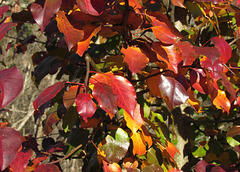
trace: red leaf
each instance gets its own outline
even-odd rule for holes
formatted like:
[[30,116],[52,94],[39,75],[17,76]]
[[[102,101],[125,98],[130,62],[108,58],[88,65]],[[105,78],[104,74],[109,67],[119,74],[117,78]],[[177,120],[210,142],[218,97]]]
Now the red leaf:
[[208,164],[206,161],[202,160],[200,161],[196,164],[195,171],[198,172],[206,172],[206,168]]
[[15,23],[10,23],[12,22],[8,23],[2,23],[0,26],[0,40],[2,40],[7,32],[13,28],[11,27],[18,25]]
[[214,64],[215,61],[218,60],[221,55],[220,50],[219,52],[218,48],[214,47],[202,47],[194,46],[193,48],[197,54],[206,56],[211,62],[211,64]]
[[52,125],[56,124],[60,119],[57,114],[57,111],[55,111],[49,115],[46,120],[44,124],[44,126],[43,130],[44,134],[48,136],[52,131],[53,129]]
[[122,47],[121,52],[125,55],[124,62],[126,62],[128,64],[129,68],[133,75],[139,72],[142,68],[146,67],[146,65],[149,61],[148,57],[143,53],[142,52],[140,48],[136,47],[131,47],[129,45],[127,49],[123,48]]
[[166,140],[166,144],[165,142],[166,146],[165,144],[166,148],[167,152],[168,152],[172,159],[174,159],[175,154],[178,153],[180,154],[179,150],[174,146],[176,145],[174,145],[170,142]]
[[84,31],[82,30],[75,29],[68,20],[66,16],[65,17],[65,12],[61,11],[59,11],[58,10],[56,19],[57,21],[57,26],[60,32],[61,32],[65,35],[65,39],[68,46],[68,48],[70,51],[72,47],[84,38]]
[[0,7],[0,19],[3,15],[3,14],[9,10],[9,6],[5,5],[5,6]]
[[92,37],[97,35],[97,33],[101,30],[101,26],[98,27],[94,29],[94,30],[89,37],[85,40],[81,42],[78,42],[77,45],[77,49],[76,53],[80,56],[82,56],[87,49],[88,49],[90,41],[91,41]]
[[16,157],[12,163],[11,162],[10,166],[13,171],[21,172],[25,172],[26,167],[30,158],[31,158],[33,153],[32,149],[29,150],[25,152],[22,151],[18,152],[17,156]]
[[7,168],[10,164],[15,158],[22,143],[21,138],[21,137],[20,133],[12,128],[8,127],[3,127],[5,128],[0,129],[0,163],[1,169],[2,171]]
[[75,100],[77,106],[77,110],[79,114],[83,119],[86,123],[87,122],[87,118],[91,118],[94,114],[96,112],[97,108],[96,104],[92,101],[91,95],[87,93],[83,93],[79,94]]
[[184,5],[184,0],[171,0],[172,4],[176,6],[183,7],[181,8],[186,8]]
[[91,77],[89,82],[94,85],[93,92],[93,96],[98,102],[99,103],[101,108],[104,109],[108,114],[110,111],[110,115],[112,118],[117,111],[117,106],[121,107],[122,108],[128,113],[132,116],[136,107],[136,95],[135,90],[131,83],[125,78],[121,76],[116,75],[112,75],[114,74],[110,72],[109,73],[101,74],[99,73]]
[[31,4],[31,8],[30,9],[34,18],[34,19],[39,26],[43,34],[45,28],[49,23],[51,19],[56,13],[59,10],[62,3],[62,0],[46,0],[43,9],[42,6],[40,4],[34,3]]
[[80,10],[86,13],[97,16],[101,14],[103,12],[104,8],[105,5],[103,0],[76,0],[78,6]]
[[1,71],[0,72],[0,109],[4,108],[6,106],[10,103],[18,96],[21,91],[23,87],[23,78],[21,72],[15,67],[11,68],[13,69],[5,69]]
[[57,166],[53,164],[44,164],[37,166],[37,168],[33,171],[36,172],[61,172],[58,167],[59,166]]
[[215,38],[211,38],[211,40],[219,50],[221,54],[221,55],[220,59],[224,62],[222,63],[227,63],[227,62],[231,57],[232,53],[232,49],[230,45],[229,46],[228,42],[226,42],[224,38],[223,38],[213,37]]
[[163,23],[159,26],[151,27],[151,28],[153,32],[153,33],[157,39],[166,44],[174,44],[177,38],[177,36],[172,33],[170,29],[169,29],[165,23]]
[[178,41],[177,44],[181,51],[183,60],[183,65],[189,66],[187,65],[192,65],[192,64],[196,59],[196,57],[197,59],[199,55],[197,54],[193,48],[193,45],[188,42],[182,42]]
[[185,88],[175,79],[174,78],[162,75],[159,78],[159,83],[158,87],[161,93],[169,102],[170,107],[174,107],[182,104],[186,102],[189,97],[187,92]]
[[58,82],[54,84],[55,85],[50,86],[43,91],[37,98],[33,103],[34,108],[36,111],[39,107],[53,98],[58,94],[65,85],[65,82]]
[[171,169],[167,172],[184,172],[182,170],[173,168],[174,169]]
[[94,98],[98,101],[100,107],[108,113],[111,118],[113,118],[113,117],[117,111],[117,95],[115,95],[113,91],[111,78],[106,74],[99,74],[99,73],[92,76],[89,81],[92,84],[94,84],[94,86],[92,94]]
[[111,163],[113,164],[107,163],[107,162],[103,160],[103,168],[104,172],[122,172],[122,170],[120,166],[116,163]]
[[203,69],[193,68],[190,73],[190,82],[193,88],[197,90],[198,91],[203,94],[207,94],[207,86],[206,82],[207,80],[207,76]]

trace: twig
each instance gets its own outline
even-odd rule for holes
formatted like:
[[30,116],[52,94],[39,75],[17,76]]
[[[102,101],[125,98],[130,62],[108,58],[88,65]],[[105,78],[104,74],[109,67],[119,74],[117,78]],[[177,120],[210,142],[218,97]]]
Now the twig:
[[85,87],[86,88],[88,84],[89,75],[90,67],[90,60],[91,60],[89,55],[88,52],[85,56],[86,66],[86,72],[85,79],[84,83]]

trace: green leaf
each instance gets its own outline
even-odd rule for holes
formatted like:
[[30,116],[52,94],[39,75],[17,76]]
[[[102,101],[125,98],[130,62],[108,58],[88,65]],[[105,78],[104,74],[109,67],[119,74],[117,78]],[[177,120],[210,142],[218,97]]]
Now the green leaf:
[[158,161],[160,161],[158,156],[157,155],[156,151],[153,147],[151,148],[147,151],[147,160],[150,164],[159,165],[160,165],[161,162]]
[[194,156],[195,157],[204,157],[206,155],[206,151],[203,146],[199,146],[201,147],[198,147],[196,151],[192,153]]

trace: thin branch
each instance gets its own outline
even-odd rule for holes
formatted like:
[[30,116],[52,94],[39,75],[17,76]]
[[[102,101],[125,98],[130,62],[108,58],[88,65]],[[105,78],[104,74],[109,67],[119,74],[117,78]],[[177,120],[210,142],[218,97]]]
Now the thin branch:
[[88,85],[89,76],[90,66],[90,61],[91,59],[88,53],[85,55],[86,66],[86,70],[85,81],[84,80],[85,89]]

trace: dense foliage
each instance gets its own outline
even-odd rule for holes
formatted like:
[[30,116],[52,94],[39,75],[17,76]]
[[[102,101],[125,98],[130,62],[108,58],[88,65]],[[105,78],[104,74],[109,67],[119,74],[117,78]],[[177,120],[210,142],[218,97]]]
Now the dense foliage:
[[[57,79],[61,79],[65,75],[69,75],[69,80],[58,82],[44,90],[33,103],[35,111],[33,115],[36,122],[43,114],[47,114],[43,126],[46,137],[43,141],[41,149],[37,145],[36,138],[30,135],[23,137],[7,123],[1,123],[0,136],[0,165],[2,171],[62,171],[59,162],[73,158],[82,158],[84,163],[82,171],[145,171],[189,171],[193,170],[197,172],[210,171],[238,171],[240,167],[240,114],[239,110],[240,100],[239,91],[240,83],[239,36],[240,16],[239,1],[215,0],[173,0],[169,1],[153,0],[37,0],[20,12],[7,16],[8,6],[0,6],[0,13],[2,20],[0,26],[0,39],[3,39],[7,32],[12,29],[19,30],[26,23],[36,23],[47,38],[45,43],[46,51],[37,52],[31,57],[35,68],[31,75],[37,88],[45,76],[57,74]],[[22,74],[16,67],[0,70],[0,109],[4,108],[18,96],[23,86]],[[14,44],[16,53],[24,53],[28,45],[36,40],[37,36],[33,35]],[[54,140],[51,136],[51,132],[57,124],[59,128],[59,138],[65,141]]]

